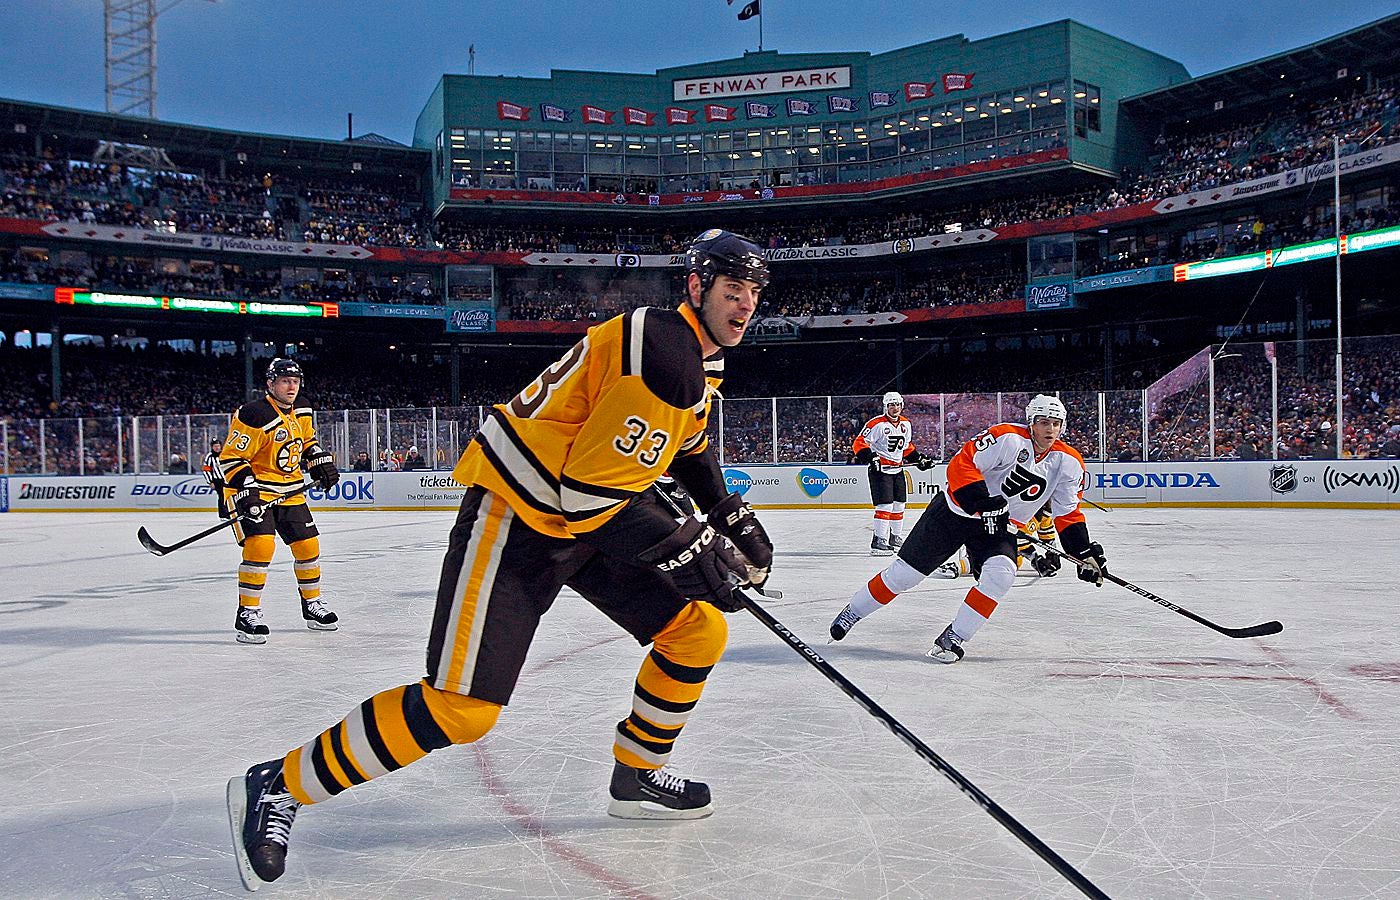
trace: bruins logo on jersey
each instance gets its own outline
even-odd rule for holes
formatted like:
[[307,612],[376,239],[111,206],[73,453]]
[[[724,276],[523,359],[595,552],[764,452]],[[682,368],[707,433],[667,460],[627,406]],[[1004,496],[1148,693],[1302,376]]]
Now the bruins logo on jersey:
[[[276,465],[283,472],[290,474],[298,472],[303,452],[303,442],[299,439],[295,439],[277,448]],[[279,429],[279,433],[285,434],[285,430]]]

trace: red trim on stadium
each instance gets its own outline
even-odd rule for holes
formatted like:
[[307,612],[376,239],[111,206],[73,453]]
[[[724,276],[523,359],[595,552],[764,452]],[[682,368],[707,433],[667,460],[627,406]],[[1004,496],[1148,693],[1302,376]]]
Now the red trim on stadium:
[[[867,182],[796,186],[664,194],[657,195],[657,205],[666,206],[700,203],[775,200],[810,197],[871,194],[893,189],[979,174],[992,173],[1068,159],[1067,147],[1049,150],[992,160],[981,161],[949,169],[891,177]],[[452,188],[449,196],[452,201],[475,202],[543,202],[552,203],[651,206],[650,195],[601,192],[471,189]]]

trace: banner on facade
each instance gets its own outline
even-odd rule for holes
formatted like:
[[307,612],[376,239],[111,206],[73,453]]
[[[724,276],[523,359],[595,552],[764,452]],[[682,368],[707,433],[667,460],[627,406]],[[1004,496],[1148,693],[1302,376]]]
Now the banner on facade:
[[155,249],[162,247],[191,251],[202,250],[287,256],[322,259],[366,259],[374,256],[371,250],[358,246],[286,241],[226,235],[157,231],[117,226],[84,223],[73,221],[50,222],[41,227],[42,232],[52,237],[104,241],[143,246]]
[[[1168,197],[1155,204],[1152,209],[1160,214],[1190,210],[1233,201],[1246,197],[1271,193],[1308,184],[1318,180],[1333,178],[1336,164],[1331,159],[1320,163],[1209,189]],[[1386,146],[1340,157],[1341,174],[1367,170],[1400,161],[1400,143]]]

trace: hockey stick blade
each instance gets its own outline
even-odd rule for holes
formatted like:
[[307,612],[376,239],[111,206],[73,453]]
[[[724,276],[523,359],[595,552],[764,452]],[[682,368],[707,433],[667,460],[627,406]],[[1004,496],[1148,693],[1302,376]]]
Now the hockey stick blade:
[[[163,556],[175,551],[238,523],[248,517],[234,516],[227,519],[222,519],[220,523],[170,545],[162,545],[153,538],[144,526],[138,529],[137,539],[145,549],[156,556]],[[281,504],[290,499],[304,493],[315,484],[308,482],[295,490],[275,498],[262,505],[262,511]]]
[[1083,569],[1093,570],[1105,580],[1116,584],[1223,635],[1233,638],[1249,638],[1275,634],[1283,631],[1283,624],[1275,620],[1241,628],[1231,628],[1220,625],[1181,607],[1139,586],[1100,568],[1095,564],[1082,560],[1035,536],[1023,534],[1021,536]]
[[1233,638],[1249,638],[1266,636],[1283,632],[1283,624],[1276,620],[1242,628],[1220,628],[1221,633]]
[[155,555],[162,556],[171,551],[171,548],[162,545],[155,541],[144,526],[138,528],[138,540],[146,550]]

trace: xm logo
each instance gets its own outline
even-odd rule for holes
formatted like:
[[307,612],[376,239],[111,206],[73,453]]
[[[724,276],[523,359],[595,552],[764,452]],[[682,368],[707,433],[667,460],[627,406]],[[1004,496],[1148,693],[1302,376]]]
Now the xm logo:
[[1400,467],[1394,466],[1378,470],[1358,472],[1342,472],[1329,465],[1325,468],[1322,481],[1325,491],[1329,493],[1345,487],[1371,487],[1380,488],[1389,493],[1400,493]]

